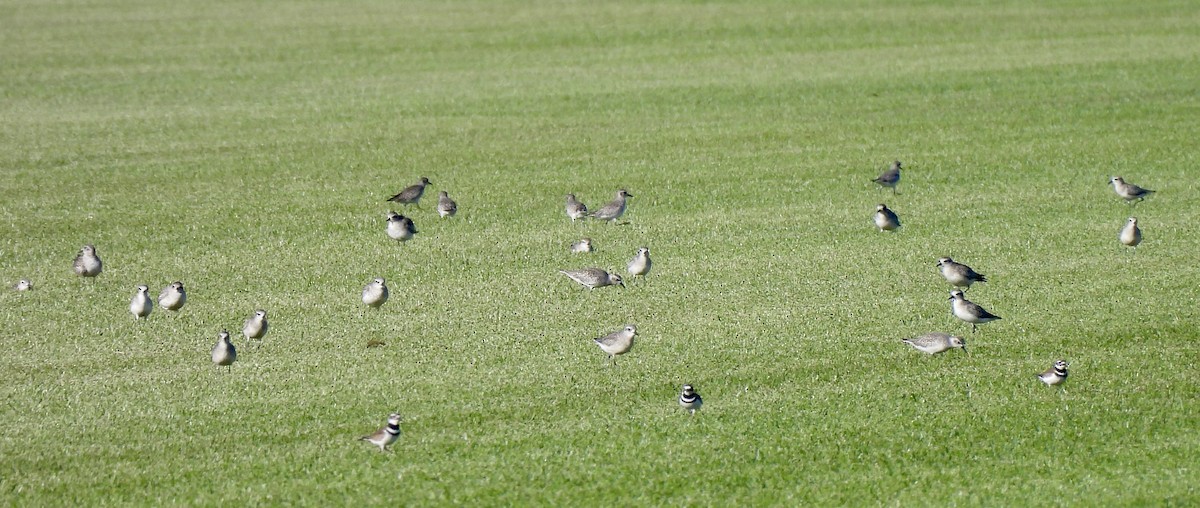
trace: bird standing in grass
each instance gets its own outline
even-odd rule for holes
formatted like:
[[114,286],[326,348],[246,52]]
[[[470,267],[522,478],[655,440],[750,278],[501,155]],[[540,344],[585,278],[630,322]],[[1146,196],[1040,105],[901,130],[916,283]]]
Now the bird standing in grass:
[[135,295],[132,297],[129,308],[131,313],[135,316],[135,319],[141,319],[149,316],[153,308],[153,302],[148,292],[148,286],[144,285],[137,286]]
[[585,204],[577,200],[576,196],[573,194],[567,194],[565,209],[567,216],[574,222],[578,219],[584,219],[588,214],[588,210]]
[[186,293],[183,283],[179,281],[175,281],[161,291],[158,300],[159,306],[166,310],[177,311],[182,308],[186,301]]
[[570,249],[572,253],[587,253],[593,251],[592,240],[586,237],[575,242],[571,245]]
[[632,348],[636,331],[636,326],[631,324],[626,326],[621,330],[615,331],[603,337],[595,338],[594,340],[602,351],[608,354],[614,366],[616,362],[616,356],[627,353]]
[[680,406],[694,416],[696,412],[700,409],[703,403],[701,396],[695,391],[693,386],[689,384],[685,384],[678,399]]
[[404,189],[386,200],[406,205],[413,204],[419,206],[419,202],[424,192],[426,186],[431,183],[426,177],[421,177],[419,182]]
[[1136,247],[1141,243],[1143,235],[1138,225],[1138,219],[1134,217],[1130,217],[1127,221],[1126,225],[1122,228],[1119,235],[1119,239],[1121,243],[1132,248],[1136,251]]
[[401,421],[401,415],[394,413],[388,416],[387,424],[376,431],[372,434],[360,437],[359,440],[366,441],[379,447],[381,452],[386,452],[388,447],[397,440],[400,434],[400,430],[399,425]]
[[938,260],[937,266],[943,276],[952,286],[966,289],[976,282],[988,282],[985,276],[974,271],[970,266],[956,262],[952,259],[948,257],[943,257]]
[[230,367],[236,360],[237,354],[235,346],[231,343],[229,334],[226,330],[222,330],[219,334],[218,341],[212,350],[211,355],[212,362],[218,366],[223,366]]
[[652,263],[648,247],[640,247],[633,258],[627,263],[627,271],[632,278],[646,276],[652,267]]
[[442,218],[450,217],[455,215],[457,211],[457,203],[449,197],[447,191],[439,191],[438,203],[436,208],[439,215]]
[[602,269],[593,267],[588,268],[569,270],[560,270],[559,272],[565,275],[572,280],[589,289],[613,285],[619,285],[625,287],[622,279],[617,273],[610,273]]
[[965,342],[962,338],[948,334],[939,332],[931,332],[912,338],[902,339],[903,342],[922,352],[932,355],[944,352],[954,348],[961,348],[965,354],[967,351]]
[[418,233],[412,220],[402,215],[389,211],[386,230],[389,237],[402,243],[413,238]]
[[244,337],[248,340],[251,339],[262,341],[269,329],[269,324],[267,320],[267,312],[262,309],[257,309],[253,315],[244,321],[242,332]]
[[1061,360],[1057,360],[1051,368],[1037,375],[1038,378],[1048,386],[1055,386],[1064,383],[1068,376],[1068,370],[1067,372],[1068,362]]
[[901,162],[897,160],[892,162],[890,168],[881,173],[879,177],[872,180],[881,186],[881,188],[891,188],[894,195],[897,194],[896,188],[901,178]]
[[1110,179],[1110,183],[1112,184],[1117,195],[1128,202],[1137,203],[1156,191],[1146,189],[1133,184],[1127,183],[1120,176],[1115,176]]
[[961,320],[972,324],[972,332],[975,332],[978,324],[982,324],[1001,319],[1002,318],[989,312],[982,307],[966,299],[961,290],[953,290],[950,297],[953,315]]
[[84,246],[74,259],[73,266],[74,272],[78,275],[84,277],[97,277],[102,271],[102,263],[96,252],[95,246],[89,244]]
[[30,280],[26,279],[22,279],[12,286],[13,289],[19,292],[29,291],[29,290],[33,289],[33,284]]
[[897,214],[884,204],[878,204],[873,217],[874,222],[881,232],[888,231],[893,231],[901,227],[900,221]]
[[628,193],[625,189],[621,189],[616,192],[615,199],[592,213],[590,216],[597,219],[609,221],[615,225],[617,219],[625,213],[627,205],[627,198],[634,196]]
[[362,291],[362,299],[363,303],[374,309],[378,309],[389,299],[389,291],[386,285],[384,278],[375,278],[372,282],[366,285]]

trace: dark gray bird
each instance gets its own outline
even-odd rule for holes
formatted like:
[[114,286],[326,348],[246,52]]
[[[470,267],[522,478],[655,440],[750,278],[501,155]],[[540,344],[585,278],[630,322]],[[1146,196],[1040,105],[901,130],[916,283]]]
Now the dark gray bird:
[[932,355],[937,354],[955,348],[961,348],[965,354],[967,351],[965,342],[962,338],[948,334],[939,332],[931,332],[912,338],[902,339],[903,342],[922,352]]
[[573,194],[567,194],[565,209],[567,215],[573,222],[578,219],[584,219],[588,214],[588,210],[585,204],[577,200],[576,196]]
[[874,222],[881,232],[888,231],[893,231],[901,227],[900,221],[897,214],[895,213],[884,204],[878,204],[873,217]]
[[447,191],[440,191],[438,200],[437,209],[438,214],[442,218],[454,216],[457,211],[457,203],[449,197]]
[[409,218],[389,210],[386,230],[389,237],[395,240],[402,242],[412,239],[418,232],[415,228],[413,221]]
[[401,419],[401,415],[394,413],[388,416],[387,424],[373,433],[359,438],[359,440],[367,441],[374,445],[378,446],[381,452],[386,452],[388,447],[397,440],[401,432],[399,426]]
[[96,252],[95,246],[90,244],[84,246],[74,259],[73,268],[76,274],[83,277],[96,277],[102,272],[102,263]]
[[424,192],[426,186],[431,183],[426,177],[421,177],[419,182],[404,189],[395,195],[386,200],[391,201],[406,205],[412,204],[419,206],[419,202]]
[[573,270],[560,270],[559,272],[565,275],[574,281],[589,289],[613,285],[619,285],[625,287],[622,279],[617,273],[610,273],[602,269],[593,267]]
[[1128,202],[1139,202],[1155,192],[1124,181],[1122,177],[1113,176],[1110,181],[1114,188],[1115,193]]
[[890,187],[893,191],[894,196],[897,193],[896,188],[901,178],[901,162],[897,160],[892,162],[890,168],[885,171],[872,181],[882,186],[880,187]]
[[601,220],[606,220],[615,224],[617,219],[625,213],[627,205],[627,198],[634,196],[628,193],[625,189],[621,189],[616,192],[615,199],[589,215],[592,217]]
[[987,282],[986,278],[983,274],[979,274],[967,265],[956,262],[948,257],[943,257],[938,260],[937,266],[945,279],[954,287],[969,288],[973,283],[980,282]]
[[175,281],[161,291],[158,297],[158,303],[164,309],[172,311],[177,311],[182,308],[186,301],[186,293],[183,283],[179,281]]

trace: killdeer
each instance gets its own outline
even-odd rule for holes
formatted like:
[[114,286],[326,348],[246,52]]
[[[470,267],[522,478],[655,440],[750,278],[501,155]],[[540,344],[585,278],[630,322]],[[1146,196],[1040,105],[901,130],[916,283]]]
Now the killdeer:
[[158,300],[159,305],[164,309],[172,311],[177,311],[182,308],[186,301],[186,293],[182,282],[175,281],[161,291]]
[[577,200],[576,196],[573,194],[567,194],[565,210],[567,215],[573,222],[578,219],[584,219],[588,214],[588,210],[585,204]]
[[244,321],[242,332],[245,339],[256,339],[260,341],[263,339],[268,331],[269,325],[267,318],[267,312],[262,309],[257,309],[253,315]]
[[587,253],[593,251],[592,240],[585,237],[571,244],[570,251],[573,253]]
[[897,193],[896,188],[901,178],[901,162],[897,160],[892,162],[890,168],[886,170],[876,178],[872,180],[881,186],[881,188],[890,187],[893,191],[894,196]]
[[1067,372],[1068,362],[1061,360],[1057,360],[1051,368],[1037,375],[1038,378],[1048,386],[1053,386],[1062,384],[1068,378],[1068,370]]
[[900,221],[898,215],[896,214],[884,204],[879,204],[876,208],[873,218],[875,225],[879,228],[880,232],[889,231],[893,231],[901,227]]
[[153,303],[148,292],[148,286],[144,285],[137,286],[135,295],[132,297],[129,308],[131,313],[138,319],[149,317],[153,307]]
[[1134,184],[1126,183],[1120,176],[1113,176],[1110,181],[1114,188],[1116,194],[1128,202],[1137,202],[1142,200],[1156,191],[1145,189]]
[[693,385],[687,384],[683,385],[681,393],[678,400],[680,405],[684,409],[689,411],[692,416],[701,408],[703,401],[700,395],[694,391]]
[[212,350],[211,356],[212,362],[218,366],[231,366],[236,360],[237,354],[236,349],[230,340],[230,335],[226,330],[222,330],[219,334],[218,341]]
[[22,279],[11,287],[18,292],[28,291],[33,289],[33,284],[30,280],[26,279]]
[[378,309],[389,299],[389,291],[385,283],[385,278],[375,278],[372,282],[367,284],[362,291],[362,299],[363,303],[374,309]]
[[945,279],[954,287],[969,288],[974,282],[987,282],[986,278],[983,274],[979,274],[967,265],[956,262],[948,257],[943,257],[938,260],[937,266]]
[[980,306],[966,299],[961,290],[953,290],[950,297],[953,315],[961,320],[972,324],[972,333],[976,332],[977,324],[982,324],[1001,319],[1002,318],[989,312]]
[[589,215],[592,217],[601,220],[611,221],[614,225],[617,219],[626,211],[627,201],[627,197],[633,197],[633,195],[628,193],[625,189],[621,189],[616,192],[615,199]]
[[389,237],[400,242],[404,242],[413,238],[418,233],[412,220],[402,215],[390,211],[388,214],[387,228],[386,230]]
[[401,421],[401,415],[394,413],[388,416],[387,424],[376,431],[372,434],[360,437],[359,440],[366,441],[379,447],[381,452],[386,452],[388,447],[397,440],[400,434],[400,430],[399,425]]
[[622,279],[617,273],[610,273],[602,269],[593,267],[573,270],[560,270],[559,272],[565,275],[574,281],[589,289],[613,285],[619,285],[625,287]]
[[457,203],[449,197],[447,191],[440,191],[439,194],[438,203],[436,208],[439,215],[442,218],[450,217],[455,215],[457,211]]
[[74,259],[73,268],[76,274],[83,277],[96,277],[102,272],[102,263],[96,252],[95,246],[89,244],[84,246]]
[[937,354],[955,348],[961,348],[965,354],[967,351],[965,342],[962,338],[948,334],[939,332],[931,332],[912,338],[902,339],[903,342],[911,346],[917,350],[932,355]]
[[406,205],[413,204],[419,206],[419,202],[424,192],[426,186],[431,183],[426,177],[421,177],[419,182],[404,189],[400,192],[386,200]]
[[627,271],[631,277],[645,276],[650,271],[652,264],[648,247],[640,247],[633,258],[627,263]]
[[602,351],[608,354],[614,365],[616,362],[616,356],[627,353],[632,347],[636,331],[636,327],[630,324],[625,326],[622,330],[615,331],[603,337],[593,339]]
[[1138,218],[1130,217],[1127,221],[1126,225],[1122,228],[1119,235],[1119,239],[1121,243],[1127,246],[1132,247],[1136,250],[1136,247],[1142,242],[1142,233],[1138,225]]

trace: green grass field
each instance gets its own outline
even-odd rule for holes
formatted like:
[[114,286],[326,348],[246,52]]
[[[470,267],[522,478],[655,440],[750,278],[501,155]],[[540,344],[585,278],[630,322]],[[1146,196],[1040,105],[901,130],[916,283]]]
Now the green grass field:
[[[1200,503],[1200,349],[1196,213],[1200,206],[1200,8],[1190,2],[672,2],[0,1],[0,277],[6,285],[30,277],[33,292],[0,292],[0,504],[7,505],[889,505],[1194,505]],[[967,296],[1005,318],[975,332],[949,314],[948,289],[933,264],[950,255],[990,277]],[[555,271],[592,265],[620,270],[639,246],[650,246],[656,265],[646,281],[586,292]],[[399,247],[384,235],[385,198],[423,176],[433,181],[421,210],[412,210],[419,237]],[[561,209],[568,191],[597,208],[623,186],[633,194],[625,226],[570,223]],[[190,291],[184,310],[135,322],[126,307],[138,283],[159,290],[176,279]],[[971,354],[921,355],[898,341],[934,329],[966,335]],[[635,323],[639,342],[613,368],[590,339]],[[355,438],[377,429],[392,410],[406,415],[401,439],[386,455]],[[75,278],[70,261],[85,243],[95,243],[106,268],[96,281]],[[255,308],[267,308],[272,328],[261,348],[245,344],[237,330]],[[228,373],[210,363],[209,352],[222,328],[232,331],[241,356]],[[1114,174],[1159,192],[1135,207],[1120,201],[1106,182]],[[388,279],[393,299],[379,312],[365,312],[358,292],[379,275]],[[875,231],[870,216],[880,201],[897,211],[906,226],[893,235]],[[897,197],[870,182],[893,158],[907,166]],[[1061,357],[1072,363],[1065,394],[1033,376]],[[682,383],[696,384],[706,407],[691,419],[675,403]],[[1129,215],[1140,218],[1146,241],[1133,253],[1116,242]],[[439,189],[459,200],[459,216],[439,221],[432,208]],[[597,253],[572,256],[566,246],[583,235],[594,238]]]

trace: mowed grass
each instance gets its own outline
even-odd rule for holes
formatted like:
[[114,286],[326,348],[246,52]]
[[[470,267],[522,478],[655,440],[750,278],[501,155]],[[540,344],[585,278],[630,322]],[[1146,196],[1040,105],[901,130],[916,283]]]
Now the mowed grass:
[[[0,18],[0,275],[6,285],[28,276],[36,290],[0,293],[0,417],[0,503],[22,505],[174,504],[401,505],[1187,505],[1200,503],[1197,300],[1200,8],[1185,2],[1102,3],[822,2],[29,2],[3,1]],[[975,332],[949,315],[948,288],[933,265],[950,255],[990,277],[967,296],[1005,318]],[[593,265],[621,270],[638,246],[649,246],[656,264],[647,281],[583,292],[555,270]],[[434,182],[415,219],[418,239],[398,246],[384,235],[384,199],[424,175]],[[157,291],[175,279],[185,282],[190,298],[182,311],[135,323],[126,306],[138,283]],[[623,186],[633,194],[626,225],[570,224],[561,209],[567,191],[597,208]],[[970,352],[925,357],[898,341],[933,329],[966,334]],[[591,339],[629,323],[640,329],[634,350],[611,367]],[[354,439],[379,427],[392,410],[404,414],[403,435],[388,455]],[[95,243],[106,269],[96,281],[71,274],[71,258],[84,243]],[[261,346],[245,344],[236,330],[256,308],[268,309],[272,329]],[[226,373],[207,358],[221,328],[234,332],[240,360]],[[1113,174],[1160,192],[1134,207],[1119,201],[1106,182]],[[366,312],[358,297],[364,283],[386,276],[393,296],[380,312]],[[1065,393],[1042,385],[1033,376],[1061,357],[1072,363]],[[869,183],[892,158],[906,162],[899,196]],[[881,235],[869,220],[879,201],[901,214],[902,231]],[[1140,217],[1146,240],[1133,254],[1116,242],[1128,216]],[[682,383],[694,383],[706,402],[691,419],[674,402]],[[448,190],[461,206],[458,217],[439,221],[432,209],[437,190]],[[583,235],[595,239],[597,253],[571,256],[565,247]]]

